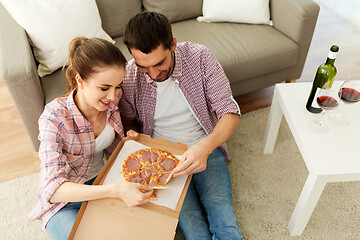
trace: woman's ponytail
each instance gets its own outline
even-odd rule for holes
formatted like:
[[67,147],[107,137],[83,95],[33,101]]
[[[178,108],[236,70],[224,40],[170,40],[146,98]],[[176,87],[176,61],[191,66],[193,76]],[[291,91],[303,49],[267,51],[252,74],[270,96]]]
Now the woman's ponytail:
[[72,40],[69,46],[69,57],[63,68],[63,70],[67,64],[66,75],[69,82],[67,95],[71,93],[72,91],[78,87],[76,79],[76,75],[79,74],[82,79],[85,80],[93,74],[99,71],[99,67],[114,66],[125,67],[126,63],[126,59],[115,45],[103,39],[95,38],[77,37]]

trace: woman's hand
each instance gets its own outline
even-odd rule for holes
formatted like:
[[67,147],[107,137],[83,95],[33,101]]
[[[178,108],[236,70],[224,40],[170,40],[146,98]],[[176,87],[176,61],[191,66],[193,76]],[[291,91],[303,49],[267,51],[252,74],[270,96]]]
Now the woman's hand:
[[151,187],[147,186],[137,183],[130,183],[124,182],[107,185],[87,185],[70,182],[65,182],[57,189],[53,195],[50,200],[51,203],[64,202],[73,202],[86,201],[103,198],[110,197],[114,197],[122,199],[127,205],[132,206],[140,205],[149,202],[149,197],[153,194],[153,190]]
[[143,185],[139,183],[127,183],[121,182],[123,183],[116,183],[111,185],[113,194],[112,197],[116,197],[120,198],[129,206],[135,206],[144,204],[150,201],[150,199],[149,199],[153,193],[153,189],[151,187]]

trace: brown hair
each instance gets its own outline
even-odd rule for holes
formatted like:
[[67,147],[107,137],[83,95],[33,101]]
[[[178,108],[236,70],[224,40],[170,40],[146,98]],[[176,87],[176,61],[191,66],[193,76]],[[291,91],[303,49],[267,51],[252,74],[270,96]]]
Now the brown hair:
[[125,27],[124,32],[123,41],[130,51],[131,47],[137,49],[146,54],[150,53],[151,51],[156,49],[161,43],[165,49],[171,49],[171,45],[173,37],[170,21],[164,15],[154,12],[142,12],[132,17]]
[[126,63],[126,59],[122,54],[118,47],[106,40],[99,38],[95,38],[77,37],[72,40],[69,46],[69,58],[64,66],[68,65],[66,72],[66,76],[69,82],[68,89],[68,95],[72,91],[77,88],[77,83],[75,77],[78,73],[82,79],[85,80],[93,74],[98,72],[100,67],[114,66],[125,67]]

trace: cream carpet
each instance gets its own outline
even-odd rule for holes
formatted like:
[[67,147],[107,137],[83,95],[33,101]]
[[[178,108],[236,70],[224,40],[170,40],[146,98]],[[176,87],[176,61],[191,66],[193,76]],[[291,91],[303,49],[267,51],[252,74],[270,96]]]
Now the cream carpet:
[[[248,113],[242,116],[240,127],[228,142],[229,150],[233,159],[229,164],[233,187],[233,198],[235,210],[245,240],[319,240],[360,239],[360,182],[332,183],[327,185],[320,199],[302,236],[298,237],[290,237],[288,232],[287,225],[307,176],[308,172],[288,127],[285,121],[282,122],[274,153],[269,155],[262,155],[262,144],[269,108]],[[49,239],[46,233],[41,231],[40,222],[27,222],[27,215],[33,204],[38,183],[39,174],[35,174],[1,184],[0,185],[0,239]],[[177,235],[176,239],[182,239],[181,235]]]

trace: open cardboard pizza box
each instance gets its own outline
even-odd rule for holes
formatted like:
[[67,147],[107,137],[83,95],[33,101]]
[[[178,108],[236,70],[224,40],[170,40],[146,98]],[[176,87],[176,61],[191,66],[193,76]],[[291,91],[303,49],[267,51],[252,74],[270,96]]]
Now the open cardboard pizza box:
[[[108,198],[84,202],[80,209],[69,237],[69,239],[85,239],[89,240],[94,239],[124,239],[128,240],[145,239],[168,240],[174,238],[180,212],[190,181],[191,177],[184,176],[183,183],[179,192],[178,197],[173,208],[151,202],[137,207],[128,207],[121,199],[113,198]],[[120,159],[119,152],[121,154],[126,148],[121,151],[124,145],[129,144],[131,140],[149,147],[164,150],[169,152],[176,156],[182,155],[188,149],[187,145],[178,143],[174,144],[167,140],[157,138],[153,139],[147,135],[140,134],[137,139],[129,137],[123,139],[119,144],[96,179],[93,185],[101,185],[110,178],[110,175],[121,171],[118,169]],[[158,199],[162,195],[157,193]],[[156,190],[158,191],[167,191],[166,190]],[[169,183],[175,179],[174,177]]]

